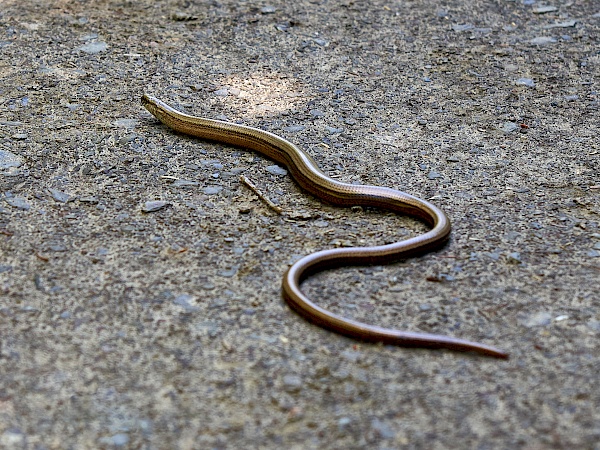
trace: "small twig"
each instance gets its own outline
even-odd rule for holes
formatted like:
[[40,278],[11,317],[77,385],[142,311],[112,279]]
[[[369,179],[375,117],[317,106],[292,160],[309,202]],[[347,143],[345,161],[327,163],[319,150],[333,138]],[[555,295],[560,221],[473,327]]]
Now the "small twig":
[[45,255],[41,254],[37,252],[36,251],[35,255],[37,258],[43,261],[47,262],[49,261],[49,257]]
[[243,175],[240,175],[240,181],[253,191],[255,194],[267,204],[267,206],[279,214],[283,214],[283,209],[274,203],[257,188],[248,178]]

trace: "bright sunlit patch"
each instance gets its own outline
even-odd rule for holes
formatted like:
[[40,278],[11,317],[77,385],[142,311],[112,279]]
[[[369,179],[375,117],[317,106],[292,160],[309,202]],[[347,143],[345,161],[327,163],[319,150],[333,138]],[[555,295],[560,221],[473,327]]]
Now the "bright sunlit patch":
[[306,102],[307,95],[302,92],[300,84],[291,79],[275,74],[254,73],[245,77],[240,74],[231,75],[224,78],[218,88],[212,92],[211,102],[214,106],[218,101],[223,106],[228,106],[241,115],[251,117],[268,117],[285,113]]

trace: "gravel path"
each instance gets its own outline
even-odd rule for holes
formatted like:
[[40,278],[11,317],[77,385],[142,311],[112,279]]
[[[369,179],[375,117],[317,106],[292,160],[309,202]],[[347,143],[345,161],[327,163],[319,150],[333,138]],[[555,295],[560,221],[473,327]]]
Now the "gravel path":
[[[54,2],[3,0],[0,11],[0,449],[139,448],[492,449],[600,449],[600,103],[600,4],[593,1],[397,1],[303,0],[260,3],[239,0]],[[194,114],[239,122],[278,133],[308,151],[326,173],[345,181],[394,187],[435,202],[452,218],[454,234],[442,251],[393,265],[333,270],[310,278],[303,287],[310,296],[335,312],[372,323],[478,340],[511,351],[509,362],[460,353],[364,344],[315,327],[292,312],[280,297],[281,274],[300,256],[324,248],[392,242],[426,230],[418,221],[378,211],[329,207],[299,190],[282,168],[254,153],[177,135],[161,125],[138,102],[144,91]],[[284,212],[279,214],[239,180],[242,174]]]

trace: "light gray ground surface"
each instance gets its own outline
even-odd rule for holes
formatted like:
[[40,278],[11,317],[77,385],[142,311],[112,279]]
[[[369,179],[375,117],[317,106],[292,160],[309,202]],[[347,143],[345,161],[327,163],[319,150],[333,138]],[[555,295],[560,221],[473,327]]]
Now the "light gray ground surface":
[[[600,4],[591,0],[551,1],[552,9],[533,1],[322,1],[63,1],[0,1],[0,447],[14,449],[161,448],[357,448],[598,449],[600,437],[600,142],[599,136]],[[394,187],[430,200],[445,210],[453,222],[452,240],[444,250],[399,264],[334,270],[310,278],[303,288],[314,300],[341,314],[377,324],[478,340],[511,351],[509,362],[455,352],[411,349],[362,343],[312,326],[289,309],[280,296],[281,275],[297,257],[323,248],[393,242],[427,230],[420,222],[380,211],[334,208],[304,193],[273,163],[249,151],[207,143],[171,132],[143,110],[138,99],[145,91],[197,115],[236,121],[281,134],[313,155],[325,172],[342,180]],[[238,180],[243,173],[285,211],[279,216]]]

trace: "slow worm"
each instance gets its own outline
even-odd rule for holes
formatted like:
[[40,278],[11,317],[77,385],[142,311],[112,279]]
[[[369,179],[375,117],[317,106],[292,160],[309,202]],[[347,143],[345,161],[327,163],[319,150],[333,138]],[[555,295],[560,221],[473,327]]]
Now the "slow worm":
[[346,265],[363,265],[387,263],[428,252],[444,245],[450,235],[450,222],[444,213],[431,203],[397,190],[375,186],[347,184],[334,180],[321,171],[314,160],[292,143],[274,134],[258,129],[230,123],[187,115],[148,95],[143,95],[142,104],[147,110],[164,124],[176,131],[197,137],[254,150],[287,167],[292,176],[301,187],[315,196],[335,205],[350,206],[358,205],[375,207],[409,215],[421,219],[431,227],[430,232],[392,244],[368,247],[338,248],[320,251],[304,257],[291,266],[284,276],[282,285],[284,298],[293,309],[312,322],[326,328],[361,340],[414,347],[441,348],[463,351],[469,351],[500,358],[509,358],[506,352],[483,344],[446,336],[402,331],[370,325],[349,319],[333,313],[319,306],[306,297],[300,289],[301,282],[309,275],[324,269]]

